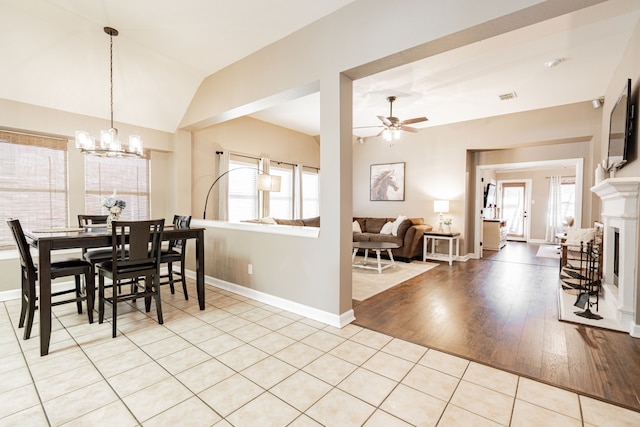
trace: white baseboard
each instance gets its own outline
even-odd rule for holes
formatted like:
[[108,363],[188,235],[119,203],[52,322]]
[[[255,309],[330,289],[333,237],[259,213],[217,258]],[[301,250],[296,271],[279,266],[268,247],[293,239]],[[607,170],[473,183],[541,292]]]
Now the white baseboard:
[[[341,328],[355,320],[353,308],[339,315],[334,314],[268,294],[225,281],[209,276],[205,276],[205,284],[219,288],[293,313],[336,327]],[[20,299],[21,289],[14,289],[0,292],[0,302]],[[58,282],[52,286],[52,292],[67,289],[75,285],[73,281]],[[196,276],[195,272],[191,270],[187,270],[186,275],[190,278],[195,280]]]
[[20,295],[21,289],[15,289],[11,290],[5,291],[0,292],[0,302],[1,302],[20,299]]
[[[334,314],[301,304],[252,289],[209,276],[205,276],[205,284],[231,292],[284,310],[336,327],[341,328],[355,320],[353,308],[339,315]],[[188,269],[185,274],[190,278],[195,280],[196,276],[194,271]]]

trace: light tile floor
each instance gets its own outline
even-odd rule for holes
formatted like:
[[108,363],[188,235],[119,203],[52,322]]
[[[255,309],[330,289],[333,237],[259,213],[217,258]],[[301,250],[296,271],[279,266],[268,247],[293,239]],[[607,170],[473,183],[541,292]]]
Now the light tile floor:
[[47,357],[39,357],[38,324],[31,339],[23,342],[21,330],[16,329],[20,301],[10,301],[0,304],[0,426],[300,426],[640,426],[638,413],[352,325],[339,329],[212,287],[206,287],[206,310],[199,311],[192,282],[190,301],[185,301],[181,292],[172,295],[163,287],[164,325],[157,324],[154,307],[148,315],[135,308],[120,310],[117,339],[111,339],[111,323],[87,324],[86,315],[77,315],[74,305],[55,306],[51,350]]

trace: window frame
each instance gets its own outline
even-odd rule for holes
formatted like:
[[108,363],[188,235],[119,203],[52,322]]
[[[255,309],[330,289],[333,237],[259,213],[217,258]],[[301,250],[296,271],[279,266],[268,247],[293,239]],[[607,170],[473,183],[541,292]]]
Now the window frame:
[[[121,219],[126,220],[145,220],[150,218],[151,196],[150,192],[151,182],[151,164],[148,153],[141,157],[110,158],[88,155],[84,155],[84,210],[86,214],[95,215],[101,215],[108,214],[108,210],[102,204],[105,198],[116,196],[120,199],[125,201],[126,207],[122,212]],[[108,173],[120,169],[120,173],[113,174],[117,178],[111,179]],[[103,165],[107,166],[107,171],[103,177]],[[90,175],[98,171],[98,177]],[[126,175],[132,172],[130,176]]]
[[[22,226],[27,229],[67,227],[69,218],[69,173],[68,140],[60,138],[0,130],[0,140],[3,155],[0,161],[0,193],[4,193],[2,206],[0,211],[3,218],[19,218]],[[7,226],[2,228],[0,235],[0,250],[15,250],[15,242]]]

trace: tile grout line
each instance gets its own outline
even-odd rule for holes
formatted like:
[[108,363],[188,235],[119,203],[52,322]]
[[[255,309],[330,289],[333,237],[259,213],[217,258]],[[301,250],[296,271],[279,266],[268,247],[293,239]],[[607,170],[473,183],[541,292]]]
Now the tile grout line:
[[[43,402],[30,366],[24,352],[24,348],[20,344],[20,338],[18,337],[16,328],[12,327],[13,335],[17,342],[23,360],[29,373],[29,377],[31,378],[31,384],[36,393],[43,414],[48,425],[51,426],[51,421],[50,423],[49,417],[44,407],[44,402]],[[11,318],[9,314],[8,309],[5,302],[3,302],[8,321],[11,326]],[[16,414],[9,414],[8,416]]]

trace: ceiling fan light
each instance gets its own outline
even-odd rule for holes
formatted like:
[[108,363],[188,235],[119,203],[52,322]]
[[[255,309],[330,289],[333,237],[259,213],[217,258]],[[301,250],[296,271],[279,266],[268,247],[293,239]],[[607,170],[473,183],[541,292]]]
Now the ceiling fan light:
[[393,139],[394,139],[396,140],[400,138],[401,134],[399,129],[396,129],[392,131]]
[[382,135],[386,142],[387,141],[391,141],[393,138],[393,136],[390,130],[389,129],[385,129],[382,134]]

